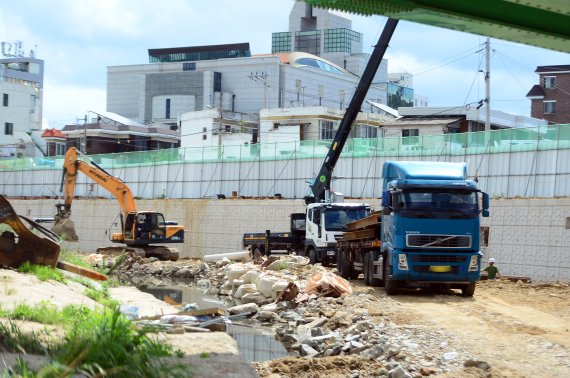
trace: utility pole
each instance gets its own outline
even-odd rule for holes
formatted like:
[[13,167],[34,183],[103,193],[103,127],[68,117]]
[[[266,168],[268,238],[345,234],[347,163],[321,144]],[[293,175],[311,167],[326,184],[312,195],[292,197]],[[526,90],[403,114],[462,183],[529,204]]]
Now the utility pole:
[[83,130],[84,132],[83,139],[83,143],[80,149],[81,149],[84,154],[86,154],[87,136],[87,113],[84,117],[83,122],[84,120],[84,126]]
[[486,70],[485,74],[486,96],[486,114],[485,127],[485,131],[490,131],[490,109],[491,105],[490,100],[490,38],[486,38],[486,47],[485,51],[486,57]]

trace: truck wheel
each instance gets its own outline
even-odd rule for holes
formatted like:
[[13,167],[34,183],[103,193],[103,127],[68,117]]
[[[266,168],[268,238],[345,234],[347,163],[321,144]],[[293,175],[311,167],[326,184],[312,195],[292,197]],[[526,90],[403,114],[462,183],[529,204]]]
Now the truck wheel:
[[370,257],[370,252],[365,252],[364,254],[363,265],[363,269],[364,281],[365,285],[369,286],[371,285],[370,278],[370,273],[368,268]]
[[352,266],[350,262],[347,257],[347,252],[343,249],[339,249],[337,253],[337,268],[341,277],[347,279],[353,278],[352,277]]
[[368,265],[364,268],[368,270],[369,274],[369,278],[370,286],[376,287],[381,286],[382,282],[382,280],[378,278],[374,278],[373,276],[374,270],[375,267],[373,263],[378,260],[379,254],[379,252],[378,252],[372,251],[374,252],[370,252],[369,256]]
[[387,295],[396,295],[398,292],[398,288],[397,281],[394,280],[390,278],[388,271],[388,267],[386,261],[384,264],[383,274],[384,276],[384,282],[385,290]]
[[312,264],[316,264],[317,260],[316,252],[313,248],[309,248],[308,251],[309,263]]
[[465,285],[461,288],[462,294],[462,296],[467,297],[472,297],[474,294],[476,286],[476,284],[477,283],[473,282],[466,285]]

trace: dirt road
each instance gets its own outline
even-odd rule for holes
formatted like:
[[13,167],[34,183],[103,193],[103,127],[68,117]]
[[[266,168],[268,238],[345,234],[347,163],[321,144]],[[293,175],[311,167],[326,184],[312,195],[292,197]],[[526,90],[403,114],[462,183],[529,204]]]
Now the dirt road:
[[[463,298],[458,293],[422,291],[387,297],[383,288],[367,289],[361,281],[352,281],[355,291],[368,290],[373,299],[362,303],[378,322],[390,321],[402,327],[417,329],[419,349],[423,349],[424,353],[438,356],[442,354],[435,345],[445,345],[440,349],[457,351],[457,359],[486,362],[491,368],[483,369],[468,367],[438,375],[445,378],[458,377],[570,377],[570,286],[566,284],[549,284],[537,285],[499,280],[479,282],[474,298]],[[287,371],[281,372],[280,376],[309,376],[313,377],[350,376],[350,370],[335,369],[330,367],[346,365],[346,360],[354,360],[356,356],[338,356],[335,361],[328,361],[329,370],[306,372],[307,364],[300,361],[298,371],[293,359],[286,361]],[[377,376],[364,373],[370,370],[358,360],[360,376]],[[268,365],[280,363],[275,360]],[[269,365],[267,372],[272,370]]]
[[536,377],[570,377],[570,361],[568,353],[570,349],[570,288],[566,285],[533,285],[503,281],[483,281],[478,284],[476,294],[471,300],[455,295],[432,294],[422,293],[396,296],[387,299],[401,305],[395,307],[394,313],[401,323],[422,324],[449,331],[457,337],[458,349],[467,351],[478,359],[485,361],[492,366],[509,369],[521,376]]

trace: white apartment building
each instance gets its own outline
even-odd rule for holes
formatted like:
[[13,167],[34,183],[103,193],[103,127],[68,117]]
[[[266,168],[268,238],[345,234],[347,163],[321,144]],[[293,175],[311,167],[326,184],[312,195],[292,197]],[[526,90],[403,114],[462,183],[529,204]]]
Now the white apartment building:
[[[45,144],[41,137],[42,115],[43,87],[44,61],[37,59],[11,54],[9,58],[0,59],[0,94],[1,98],[0,109],[0,158],[10,158],[28,156],[39,156],[43,153],[38,149],[37,145]],[[2,51],[6,57],[7,46],[12,47],[12,43],[2,42]]]

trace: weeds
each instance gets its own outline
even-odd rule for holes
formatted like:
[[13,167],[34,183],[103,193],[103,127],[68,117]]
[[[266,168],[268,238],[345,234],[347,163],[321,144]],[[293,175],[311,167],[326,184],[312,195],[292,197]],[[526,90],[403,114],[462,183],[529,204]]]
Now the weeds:
[[27,273],[34,274],[41,281],[54,280],[62,283],[66,283],[64,275],[60,272],[53,268],[49,266],[32,264],[26,261],[17,270],[22,273]]
[[47,354],[47,346],[42,344],[39,337],[34,332],[28,333],[23,333],[14,322],[10,321],[6,323],[0,321],[0,345],[2,348],[12,352],[20,353]]
[[61,311],[53,304],[46,301],[42,301],[38,305],[32,306],[25,304],[19,304],[11,311],[4,311],[4,317],[8,317],[12,319],[25,320],[32,321],[44,324],[61,324],[71,321],[77,314],[85,312],[85,307],[71,305],[64,307]]
[[[79,375],[91,377],[190,377],[190,367],[177,363],[176,358],[180,354],[174,352],[171,346],[160,344],[148,337],[148,329],[135,329],[132,323],[120,314],[118,307],[96,311],[92,311],[84,307],[73,307],[66,315],[65,310],[58,316],[65,321],[66,333],[61,342],[50,346],[45,346],[38,342],[34,334],[25,335],[11,322],[7,325],[0,324],[0,347],[11,351],[23,353],[39,353],[47,356],[51,362],[36,373],[31,371],[21,360],[16,367],[12,369],[12,376],[28,377],[45,376],[65,377]],[[39,311],[46,307],[38,307]]]
[[84,292],[84,295],[90,298],[108,308],[113,308],[119,305],[119,302],[111,298],[108,292],[108,288],[105,286],[100,290],[88,287]]

